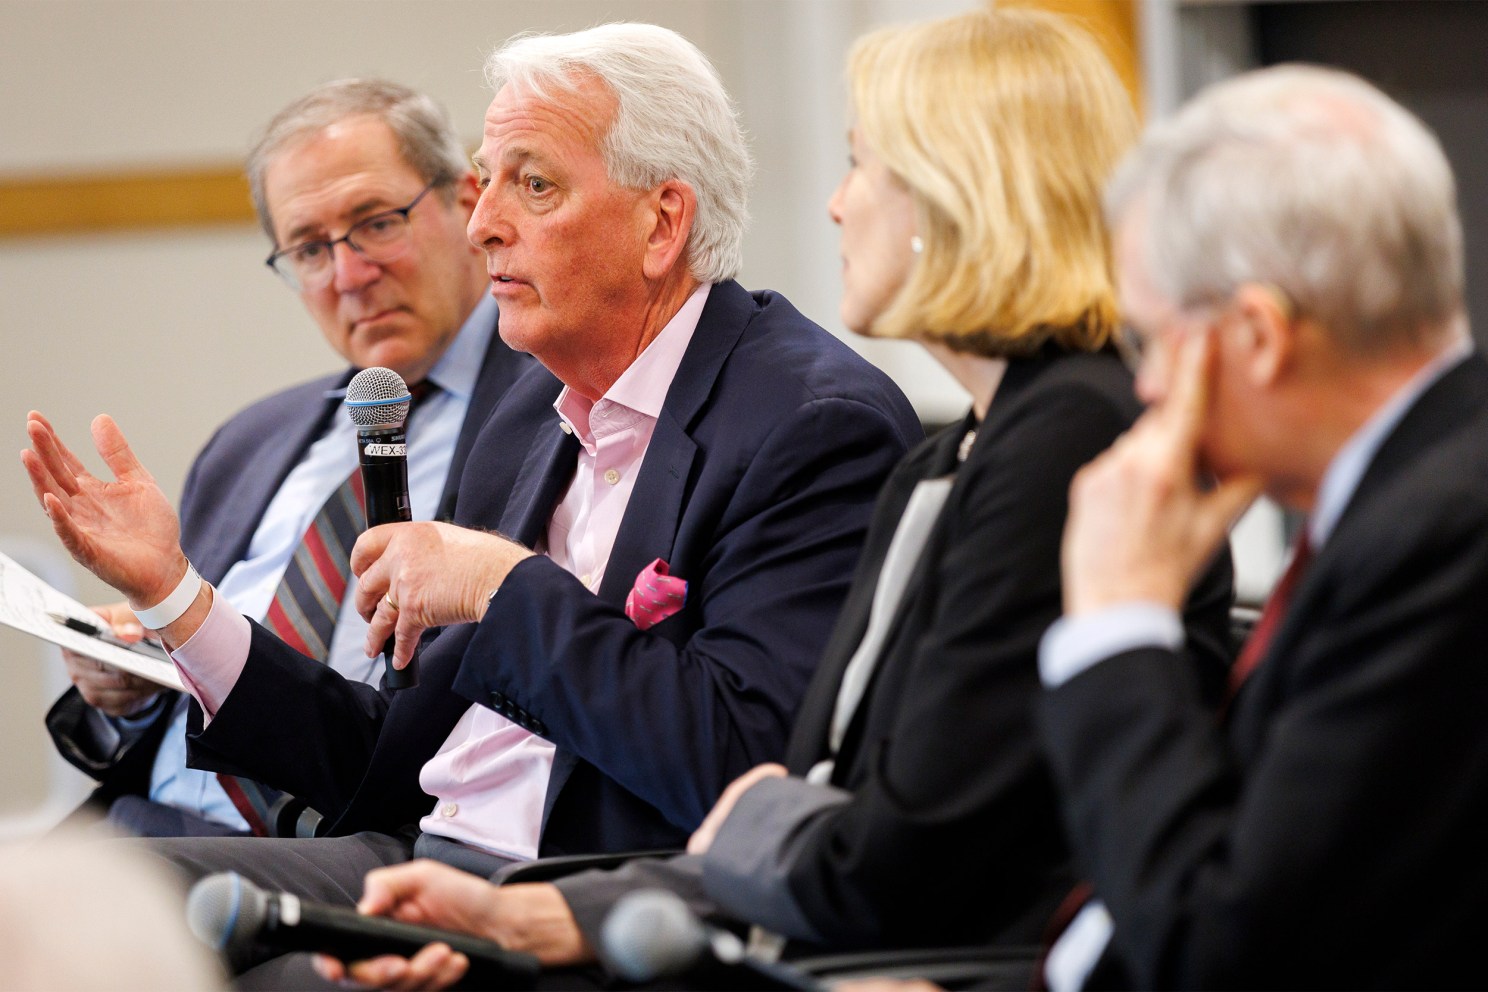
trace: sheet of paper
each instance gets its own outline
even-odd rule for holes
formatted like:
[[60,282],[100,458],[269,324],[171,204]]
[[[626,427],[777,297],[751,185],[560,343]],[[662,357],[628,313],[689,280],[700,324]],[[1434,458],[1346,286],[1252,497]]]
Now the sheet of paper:
[[83,604],[59,592],[4,554],[0,554],[0,623],[59,645],[63,648],[137,675],[172,689],[182,690],[182,683],[173,663],[154,645],[126,648],[69,628],[53,620],[49,614],[73,617],[101,627],[102,620]]

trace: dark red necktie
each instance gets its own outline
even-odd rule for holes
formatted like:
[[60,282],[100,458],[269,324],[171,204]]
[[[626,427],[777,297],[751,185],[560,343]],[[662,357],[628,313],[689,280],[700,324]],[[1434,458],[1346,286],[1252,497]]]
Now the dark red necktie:
[[[1220,708],[1221,718],[1244,682],[1265,657],[1275,633],[1290,604],[1293,593],[1312,558],[1313,552],[1304,520],[1296,540],[1291,561],[1269,596],[1257,621],[1230,670],[1226,697]],[[1065,897],[1051,919],[1033,980],[1034,990],[1046,989],[1044,970],[1049,950],[1094,896],[1093,886],[1087,881],[1080,881]]]
[[1304,520],[1297,537],[1291,562],[1273,589],[1264,606],[1261,614],[1230,670],[1226,698],[1226,706],[1267,653],[1276,631],[1288,608],[1295,589],[1313,556],[1312,544],[1307,535],[1307,528]]

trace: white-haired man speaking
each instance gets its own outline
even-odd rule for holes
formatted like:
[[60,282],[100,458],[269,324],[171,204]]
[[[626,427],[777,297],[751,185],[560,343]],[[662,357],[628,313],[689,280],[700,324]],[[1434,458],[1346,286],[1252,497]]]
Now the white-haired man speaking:
[[[368,869],[423,853],[479,873],[540,854],[679,845],[735,776],[782,753],[791,718],[848,585],[878,487],[921,429],[893,383],[773,293],[747,293],[736,282],[749,160],[727,96],[705,57],[676,33],[647,25],[612,25],[572,35],[518,38],[493,54],[487,69],[496,89],[477,159],[481,190],[468,234],[485,253],[503,339],[543,363],[516,383],[487,423],[466,466],[454,525],[413,523],[371,529],[352,553],[370,655],[396,630],[400,664],[426,628],[446,627],[421,656],[421,685],[396,695],[349,683],[289,650],[194,577],[175,543],[171,512],[110,421],[98,422],[94,439],[119,481],[107,484],[81,472],[43,421],[33,421],[26,463],[54,526],[72,553],[146,612],[179,595],[185,612],[158,626],[194,698],[191,759],[211,768],[252,775],[308,801],[326,815],[332,837],[281,840],[189,839],[160,844],[190,874],[235,868],[265,887],[352,905]],[[267,963],[249,981],[282,988],[312,979]]]

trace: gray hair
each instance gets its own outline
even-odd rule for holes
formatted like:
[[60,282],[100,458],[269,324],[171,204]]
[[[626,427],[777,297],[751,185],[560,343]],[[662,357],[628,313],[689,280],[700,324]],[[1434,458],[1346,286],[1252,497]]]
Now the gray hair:
[[1272,283],[1346,348],[1365,354],[1404,344],[1432,344],[1462,310],[1463,239],[1452,172],[1438,141],[1422,122],[1370,84],[1345,72],[1291,64],[1248,73],[1208,88],[1170,120],[1153,128],[1112,180],[1106,195],[1106,213],[1114,224],[1136,207],[1145,212],[1145,264],[1156,288],[1184,308],[1224,301],[1242,282]]
[[248,154],[246,167],[253,203],[261,225],[272,241],[275,237],[264,190],[266,170],[276,154],[289,143],[349,118],[367,116],[383,121],[393,133],[403,160],[428,184],[451,186],[470,169],[467,151],[458,138],[447,112],[433,99],[407,87],[383,80],[354,78],[325,83],[288,105],[271,120]]
[[687,243],[688,266],[694,278],[709,283],[734,278],[742,263],[742,241],[747,219],[747,193],[753,166],[735,110],[713,66],[693,44],[674,31],[650,24],[614,23],[564,35],[525,34],[514,37],[492,53],[485,64],[486,79],[495,91],[509,84],[543,98],[552,91],[573,93],[585,76],[597,78],[617,97],[618,109],[600,149],[610,180],[627,189],[651,189],[674,178],[691,187],[697,198],[696,218]]

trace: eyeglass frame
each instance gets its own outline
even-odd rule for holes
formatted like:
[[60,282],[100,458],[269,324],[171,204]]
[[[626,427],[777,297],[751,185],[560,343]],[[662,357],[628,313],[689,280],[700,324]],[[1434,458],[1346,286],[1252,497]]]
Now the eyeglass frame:
[[[1125,365],[1133,375],[1138,374],[1143,364],[1151,354],[1153,343],[1161,332],[1143,336],[1131,325],[1123,321],[1117,327],[1111,337],[1112,344]],[[1224,319],[1241,287],[1236,287],[1225,300],[1185,308],[1179,315],[1203,320],[1208,328]],[[1259,286],[1271,296],[1284,319],[1289,323],[1299,318],[1300,312],[1296,303],[1288,293],[1272,282],[1242,284]]]
[[306,287],[294,274],[280,269],[275,262],[308,247],[319,245],[324,246],[330,262],[326,270],[334,272],[334,250],[336,245],[344,243],[365,260],[380,265],[395,260],[400,254],[384,260],[373,259],[352,239],[357,232],[370,224],[400,214],[405,226],[411,223],[411,212],[429,192],[447,182],[436,179],[430,183],[405,206],[376,212],[353,223],[341,237],[306,241],[272,252],[265,261],[266,265],[294,291],[303,291]]

